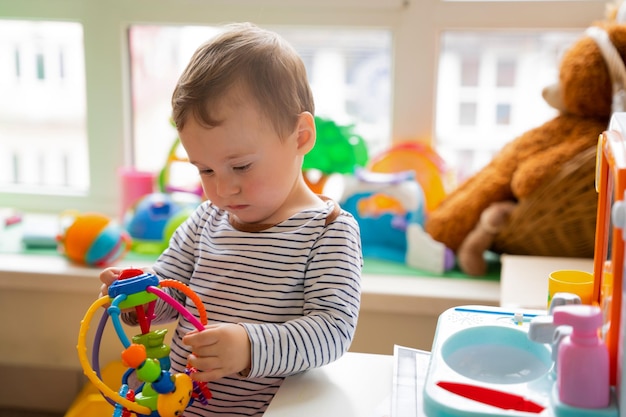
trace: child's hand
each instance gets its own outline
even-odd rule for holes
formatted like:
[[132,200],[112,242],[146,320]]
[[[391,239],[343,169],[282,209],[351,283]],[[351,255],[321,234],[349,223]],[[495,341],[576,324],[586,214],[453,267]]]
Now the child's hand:
[[191,331],[181,341],[192,348],[192,353],[189,357],[189,364],[200,371],[192,374],[192,378],[199,381],[207,382],[216,380],[228,375],[234,374],[249,369],[250,363],[251,347],[247,332],[243,326],[236,324],[217,324],[208,326],[202,331]]
[[[99,276],[100,280],[103,284],[101,286],[99,297],[108,296],[108,289],[116,280],[143,274],[145,270],[133,268],[127,268],[125,269],[113,267],[109,267],[101,271]],[[136,310],[133,308],[127,308],[122,310],[123,314],[124,313],[132,312]],[[107,308],[110,306],[109,302],[102,307]]]
[[102,283],[100,290],[99,298],[108,295],[108,290],[109,286],[119,278],[121,274],[122,270],[121,268],[111,267],[105,269],[100,272],[99,278]]
[[123,269],[114,267],[104,269],[100,274],[99,277],[102,284],[100,292],[100,297],[108,295],[108,290],[111,284],[117,280],[135,276],[143,274],[145,272],[150,272],[149,268],[140,269],[136,268],[127,268]]

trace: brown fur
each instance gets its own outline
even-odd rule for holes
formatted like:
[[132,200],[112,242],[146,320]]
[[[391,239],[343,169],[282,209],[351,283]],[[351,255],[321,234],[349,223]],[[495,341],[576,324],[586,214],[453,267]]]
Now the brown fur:
[[[482,252],[490,247],[490,236],[477,236],[474,232],[472,239],[481,244],[476,247],[466,241],[471,232],[476,229],[481,230],[479,223],[481,216],[493,203],[510,201],[514,203],[527,198],[542,184],[554,177],[564,164],[585,149],[596,144],[599,136],[607,127],[611,114],[612,86],[608,69],[596,44],[591,38],[583,36],[565,53],[561,62],[558,86],[543,91],[547,102],[558,108],[560,114],[542,125],[527,131],[511,141],[483,168],[446,197],[438,207],[428,214],[424,228],[434,239],[443,243],[459,255],[459,249],[463,248],[465,259],[482,256]],[[600,23],[608,32],[623,60],[626,56],[626,26],[613,23]],[[554,222],[561,221],[555,217]]]

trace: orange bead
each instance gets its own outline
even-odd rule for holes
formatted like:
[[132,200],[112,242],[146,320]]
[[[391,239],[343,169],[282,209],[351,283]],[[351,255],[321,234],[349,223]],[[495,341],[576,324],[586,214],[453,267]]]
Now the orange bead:
[[128,348],[123,351],[121,355],[123,362],[125,366],[133,368],[137,368],[145,361],[147,357],[146,350],[145,346],[138,344],[131,344]]

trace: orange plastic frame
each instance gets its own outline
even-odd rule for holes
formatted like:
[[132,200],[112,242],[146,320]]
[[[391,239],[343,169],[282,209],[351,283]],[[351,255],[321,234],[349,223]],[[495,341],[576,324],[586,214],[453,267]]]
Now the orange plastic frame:
[[596,189],[599,194],[596,227],[594,259],[594,299],[603,309],[605,313],[605,325],[603,329],[604,338],[609,350],[611,377],[611,384],[615,385],[618,366],[618,355],[620,342],[619,337],[620,329],[624,257],[624,243],[622,230],[614,226],[611,220],[612,205],[617,201],[623,200],[626,187],[626,113],[617,113],[612,117],[610,128],[601,134],[598,143],[596,174]]

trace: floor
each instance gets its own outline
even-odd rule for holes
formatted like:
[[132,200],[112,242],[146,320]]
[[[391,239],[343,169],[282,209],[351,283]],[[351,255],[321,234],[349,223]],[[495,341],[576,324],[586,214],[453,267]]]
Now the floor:
[[39,411],[33,411],[17,409],[0,409],[0,417],[63,417],[64,413],[45,412]]

